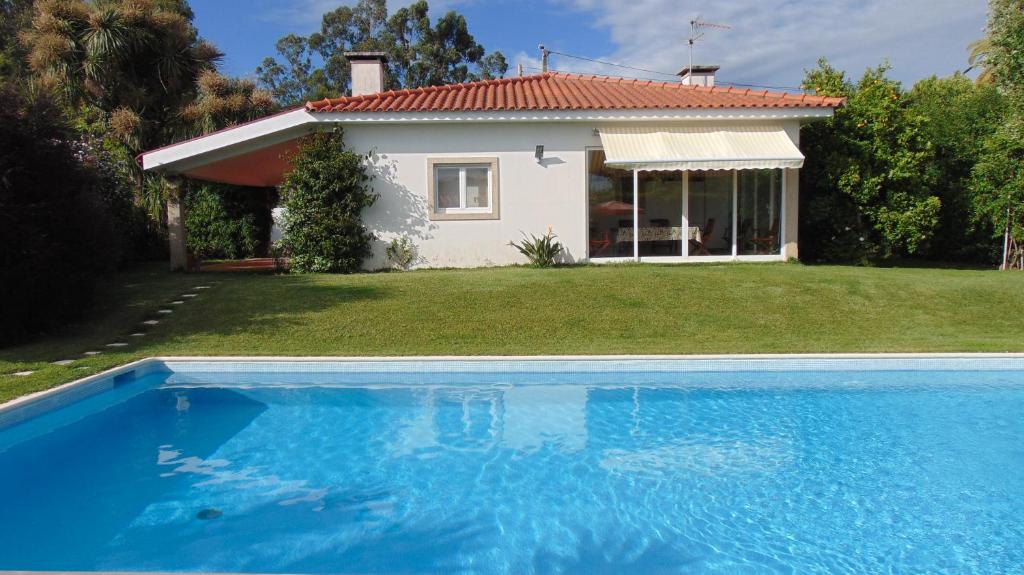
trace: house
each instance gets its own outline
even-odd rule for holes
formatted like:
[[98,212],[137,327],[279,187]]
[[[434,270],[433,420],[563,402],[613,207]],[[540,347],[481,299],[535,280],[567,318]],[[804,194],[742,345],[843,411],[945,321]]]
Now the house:
[[[465,267],[508,264],[525,261],[508,242],[553,229],[564,246],[567,261],[607,262],[629,260],[672,262],[742,260],[773,261],[797,257],[798,171],[805,159],[798,148],[801,124],[830,117],[843,99],[714,86],[715,66],[682,70],[682,82],[661,82],[554,72],[471,83],[382,92],[385,61],[380,53],[351,53],[353,96],[306,103],[303,107],[145,153],[140,157],[144,168],[182,177],[253,186],[277,186],[289,167],[282,155],[295,149],[297,140],[312,132],[342,125],[347,147],[368,155],[379,200],[364,212],[364,223],[379,237],[369,268],[384,266],[383,243],[406,235],[416,247],[419,265]],[[184,231],[178,202],[173,196],[168,205],[173,267],[185,266]]]

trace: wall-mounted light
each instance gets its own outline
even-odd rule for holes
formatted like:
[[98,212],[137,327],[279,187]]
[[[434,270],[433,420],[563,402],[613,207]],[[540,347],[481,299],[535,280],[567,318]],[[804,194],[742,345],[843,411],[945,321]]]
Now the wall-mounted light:
[[535,148],[535,158],[536,158],[539,163],[543,160],[544,152],[544,146],[542,145],[537,145]]

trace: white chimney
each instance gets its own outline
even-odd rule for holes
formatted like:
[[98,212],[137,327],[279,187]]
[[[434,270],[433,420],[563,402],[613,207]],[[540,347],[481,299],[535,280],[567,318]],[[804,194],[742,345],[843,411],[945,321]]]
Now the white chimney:
[[358,96],[378,93],[384,91],[385,66],[387,61],[386,52],[345,52],[344,55],[351,64],[351,96]]
[[682,83],[686,85],[692,85],[708,87],[713,87],[715,84],[715,78],[716,72],[721,68],[718,66],[708,66],[694,65],[692,68],[688,66],[683,68],[677,75],[682,78]]

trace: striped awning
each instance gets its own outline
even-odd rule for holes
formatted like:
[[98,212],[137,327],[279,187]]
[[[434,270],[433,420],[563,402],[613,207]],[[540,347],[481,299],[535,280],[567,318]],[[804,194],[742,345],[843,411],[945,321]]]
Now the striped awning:
[[605,165],[621,169],[638,170],[713,170],[787,168],[801,168],[805,158],[781,125],[749,124],[732,126],[716,124],[679,127],[601,127],[599,131],[606,158]]

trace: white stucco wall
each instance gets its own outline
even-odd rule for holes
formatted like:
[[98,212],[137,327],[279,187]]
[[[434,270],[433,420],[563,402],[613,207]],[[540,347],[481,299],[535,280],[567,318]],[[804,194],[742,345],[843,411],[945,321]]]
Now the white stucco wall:
[[[408,236],[416,247],[419,267],[467,267],[505,265],[527,261],[508,242],[522,238],[522,233],[542,235],[550,225],[563,244],[567,261],[581,261],[587,258],[588,237],[586,149],[602,145],[595,131],[600,123],[577,122],[547,123],[468,123],[358,124],[345,126],[346,145],[359,152],[372,154],[373,188],[379,195],[377,202],[363,213],[367,225],[378,237],[368,268],[385,267],[384,247],[393,237]],[[497,157],[499,166],[500,220],[441,221],[431,220],[427,198],[428,158]],[[797,203],[789,200],[795,192],[796,170],[787,175],[787,211]],[[786,121],[786,130],[795,141],[799,136],[799,121]],[[539,163],[534,156],[536,145],[544,145],[544,160]]]

